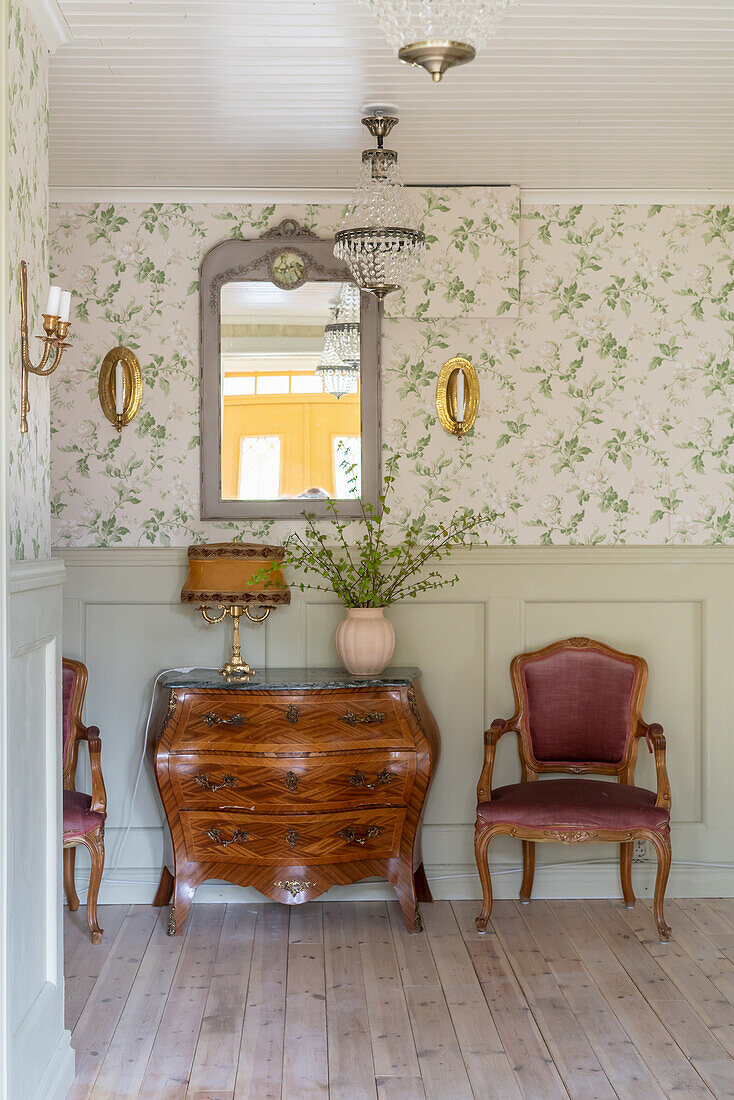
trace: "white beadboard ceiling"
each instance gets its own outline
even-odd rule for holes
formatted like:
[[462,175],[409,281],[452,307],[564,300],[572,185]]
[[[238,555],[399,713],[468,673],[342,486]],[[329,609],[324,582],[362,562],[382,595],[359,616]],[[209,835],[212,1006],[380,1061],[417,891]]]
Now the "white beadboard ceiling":
[[56,188],[344,188],[352,185],[367,135],[359,123],[361,106],[369,102],[397,104],[402,119],[389,144],[398,149],[406,181],[423,183],[516,183],[525,188],[726,189],[734,186],[734,0],[519,0],[507,15],[500,35],[471,65],[452,71],[436,86],[423,71],[402,66],[386,44],[368,9],[354,0],[58,0],[74,39],[52,55],[50,85],[51,183]]

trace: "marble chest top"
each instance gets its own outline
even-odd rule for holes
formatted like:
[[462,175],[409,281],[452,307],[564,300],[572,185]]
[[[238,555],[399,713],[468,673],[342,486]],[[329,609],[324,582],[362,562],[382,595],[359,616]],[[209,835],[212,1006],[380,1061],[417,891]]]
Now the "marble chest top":
[[387,668],[377,677],[358,677],[336,668],[295,668],[255,670],[254,675],[246,680],[227,679],[214,668],[196,668],[184,670],[172,670],[162,673],[157,680],[158,684],[166,688],[193,688],[208,689],[215,688],[244,691],[261,690],[296,690],[407,686],[422,675],[419,668]]

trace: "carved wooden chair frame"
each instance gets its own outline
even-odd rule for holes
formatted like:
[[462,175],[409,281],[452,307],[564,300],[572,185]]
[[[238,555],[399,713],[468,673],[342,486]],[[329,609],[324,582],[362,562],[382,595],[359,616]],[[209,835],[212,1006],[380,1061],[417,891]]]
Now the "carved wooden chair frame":
[[[73,670],[75,674],[74,688],[70,704],[69,725],[69,736],[63,766],[63,790],[76,790],[75,782],[80,742],[86,740],[90,761],[92,789],[90,811],[106,813],[106,791],[101,766],[101,742],[99,729],[95,726],[86,727],[81,720],[82,711],[88,680],[87,667],[81,662],[64,657],[62,666]],[[104,824],[94,831],[78,836],[63,837],[63,869],[64,887],[70,911],[76,911],[80,907],[74,879],[76,846],[85,845],[90,854],[91,871],[87,897],[87,919],[93,944],[101,943],[103,931],[99,926],[97,916],[97,899],[103,871],[105,854],[104,841]]]
[[[648,678],[648,666],[643,658],[616,650],[603,643],[586,638],[570,638],[513,658],[510,669],[516,710],[510,719],[495,719],[484,735],[485,751],[484,762],[477,789],[478,801],[486,803],[492,800],[492,779],[497,743],[506,732],[517,732],[522,782],[535,782],[543,772],[616,775],[619,783],[633,785],[640,738],[645,738],[650,752],[654,751],[657,780],[657,794],[655,806],[670,810],[671,795],[666,763],[666,741],[661,724],[644,722],[641,716],[642,702]],[[624,753],[619,765],[595,762],[540,761],[535,758],[527,722],[523,670],[528,663],[563,649],[590,649],[633,666],[635,671],[631,703],[630,724]],[[484,932],[491,913],[492,891],[487,852],[490,839],[502,833],[522,840],[523,875],[520,893],[521,903],[530,902],[535,868],[535,842],[553,841],[568,844],[591,841],[619,843],[621,884],[625,905],[631,909],[636,901],[631,882],[633,843],[636,839],[649,840],[657,853],[657,871],[653,904],[654,916],[661,942],[668,942],[671,931],[664,918],[664,897],[672,856],[669,827],[657,830],[647,828],[587,830],[550,825],[536,828],[504,822],[491,823],[478,816],[475,828],[475,852],[483,893],[483,908],[476,920],[477,931]]]

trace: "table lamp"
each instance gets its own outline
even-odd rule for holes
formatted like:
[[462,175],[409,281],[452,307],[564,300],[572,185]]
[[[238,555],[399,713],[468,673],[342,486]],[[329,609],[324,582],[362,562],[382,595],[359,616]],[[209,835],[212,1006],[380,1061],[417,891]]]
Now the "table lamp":
[[[239,619],[243,614],[254,623],[264,622],[273,607],[290,604],[290,591],[282,573],[283,548],[261,544],[245,543],[216,543],[188,546],[188,575],[181,592],[181,603],[197,604],[207,623],[219,623],[228,615],[232,618],[234,631],[232,651],[229,661],[218,670],[225,677],[246,677],[254,675],[248,664],[242,660],[239,637]],[[207,607],[215,605],[221,613],[211,616]],[[267,579],[255,579],[256,575],[263,570],[268,570]],[[250,608],[260,608],[262,613],[254,616]]]

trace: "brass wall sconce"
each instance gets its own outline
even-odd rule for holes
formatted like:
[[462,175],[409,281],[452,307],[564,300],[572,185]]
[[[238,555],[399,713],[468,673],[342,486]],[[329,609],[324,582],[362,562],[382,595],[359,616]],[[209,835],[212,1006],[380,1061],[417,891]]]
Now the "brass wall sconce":
[[[70,314],[71,292],[62,290],[57,286],[50,287],[46,311],[43,315],[43,326],[45,335],[38,338],[44,341],[45,346],[40,363],[34,367],[30,359],[27,307],[27,263],[21,260],[20,269],[21,297],[21,348],[22,376],[20,410],[21,416],[21,433],[25,435],[28,431],[27,415],[30,408],[28,393],[28,375],[50,376],[60,364],[64,349],[72,346],[64,341],[70,329]],[[46,366],[53,348],[54,358],[50,366]]]
[[440,422],[446,431],[460,438],[473,428],[477,415],[479,406],[479,380],[473,364],[465,358],[457,356],[450,359],[442,367],[437,380],[436,399],[437,412]]
[[105,357],[100,369],[99,382],[99,398],[105,417],[121,432],[123,426],[130,423],[138,413],[142,397],[142,374],[138,360],[131,350],[125,347],[119,346],[110,350]]
[[[283,576],[281,565],[284,555],[284,548],[259,544],[233,543],[191,545],[188,549],[188,575],[181,592],[181,602],[196,604],[206,622],[212,624],[221,623],[228,614],[233,621],[233,643],[230,659],[218,670],[226,678],[248,678],[254,674],[247,662],[242,659],[240,646],[239,621],[243,615],[254,623],[263,623],[274,607],[290,604],[290,590]],[[220,614],[211,614],[207,608],[215,604]],[[267,570],[267,580],[257,579],[262,572]]]

